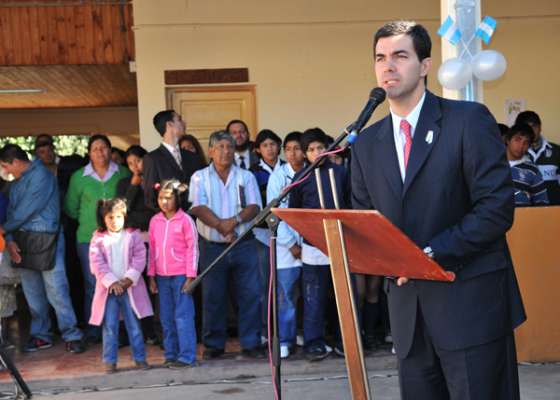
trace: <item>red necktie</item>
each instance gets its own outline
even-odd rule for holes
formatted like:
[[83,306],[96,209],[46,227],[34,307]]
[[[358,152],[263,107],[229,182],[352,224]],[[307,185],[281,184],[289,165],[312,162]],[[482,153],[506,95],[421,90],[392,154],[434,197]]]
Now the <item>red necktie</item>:
[[404,155],[404,163],[405,169],[406,171],[408,161],[410,154],[412,142],[411,129],[411,125],[404,119],[402,119],[400,123],[400,128],[403,132],[405,136]]

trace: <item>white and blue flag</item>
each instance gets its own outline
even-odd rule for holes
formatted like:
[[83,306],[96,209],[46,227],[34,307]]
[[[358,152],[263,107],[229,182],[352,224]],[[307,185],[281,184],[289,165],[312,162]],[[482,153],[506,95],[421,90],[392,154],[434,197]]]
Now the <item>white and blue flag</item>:
[[484,41],[486,45],[488,45],[492,36],[495,31],[497,23],[496,20],[489,16],[485,16],[479,25],[474,35],[480,38]]
[[458,43],[462,36],[461,32],[455,23],[455,22],[449,15],[439,29],[437,33],[440,36],[444,38],[454,45]]

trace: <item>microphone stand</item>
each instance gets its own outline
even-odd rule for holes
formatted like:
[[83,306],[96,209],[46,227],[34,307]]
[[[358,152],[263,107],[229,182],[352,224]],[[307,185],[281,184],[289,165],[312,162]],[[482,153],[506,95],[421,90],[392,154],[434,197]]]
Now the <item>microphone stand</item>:
[[[276,239],[276,231],[279,220],[271,211],[272,208],[277,208],[281,203],[289,194],[294,187],[290,187],[288,190],[284,190],[280,195],[268,203],[253,220],[249,228],[228,245],[226,249],[203,271],[193,280],[186,290],[190,295],[200,283],[231,250],[254,228],[264,222],[268,224],[274,239]],[[281,400],[281,369],[280,346],[278,335],[278,326],[277,303],[276,293],[277,289],[276,272],[276,242],[274,240],[273,257],[273,267],[271,272],[272,286],[272,319],[273,331],[272,336],[273,350],[272,357],[274,368],[274,379],[278,393],[278,400]],[[349,127],[340,134],[324,153],[318,157],[315,161],[307,165],[301,174],[302,179],[306,178],[311,172],[320,166],[326,156],[324,154],[332,151],[350,134],[349,130],[354,130]]]

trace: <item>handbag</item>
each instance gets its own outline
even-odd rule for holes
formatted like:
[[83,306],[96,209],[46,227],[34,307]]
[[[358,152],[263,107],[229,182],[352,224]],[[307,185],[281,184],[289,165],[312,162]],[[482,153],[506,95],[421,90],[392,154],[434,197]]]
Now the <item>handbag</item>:
[[45,271],[52,270],[55,265],[56,252],[58,232],[36,232],[19,230],[12,234],[13,237],[20,250],[20,254],[22,259],[20,263],[11,262],[14,268],[22,268],[40,271]]

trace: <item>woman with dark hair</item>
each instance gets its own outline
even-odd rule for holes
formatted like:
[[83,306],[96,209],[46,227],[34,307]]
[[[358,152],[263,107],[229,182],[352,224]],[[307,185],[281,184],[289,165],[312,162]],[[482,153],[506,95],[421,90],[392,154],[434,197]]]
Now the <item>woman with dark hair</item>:
[[200,159],[201,163],[205,166],[208,164],[207,160],[201,145],[197,138],[189,134],[185,134],[179,139],[178,144],[180,148],[191,152],[197,155]]
[[[107,199],[115,197],[118,182],[123,178],[130,175],[128,169],[111,161],[111,143],[107,136],[101,134],[97,134],[90,137],[88,144],[88,150],[89,162],[86,166],[79,169],[72,175],[64,203],[64,210],[67,215],[78,222],[77,239],[77,250],[82,268],[84,283],[84,314],[85,322],[89,321],[95,285],[95,276],[90,272],[89,257],[89,246],[93,233],[97,228],[96,213],[97,201],[101,199]],[[86,334],[87,339],[94,342],[100,342],[100,328],[89,325]]]
[[[144,195],[143,164],[143,159],[147,152],[144,148],[138,145],[132,145],[127,150],[125,154],[125,160],[132,175],[131,177],[124,177],[118,182],[117,189],[117,196],[126,199],[127,205],[127,226],[131,228],[139,229],[141,238],[148,248],[149,237],[148,235],[149,221],[155,213],[155,211],[146,206]],[[158,344],[159,340],[156,332],[161,330],[156,324],[154,317],[150,316],[141,320],[142,331],[148,344]],[[120,343],[125,343],[128,341],[124,334],[120,339]],[[156,315],[159,314],[156,307]],[[155,305],[155,298],[152,299]]]
[[147,152],[144,148],[138,145],[132,145],[127,150],[125,154],[125,161],[132,175],[122,178],[117,185],[117,196],[121,197],[126,199],[128,211],[127,218],[127,226],[138,229],[142,232],[142,237],[147,240],[147,234],[150,218],[156,213],[145,205],[143,182],[143,159]]

